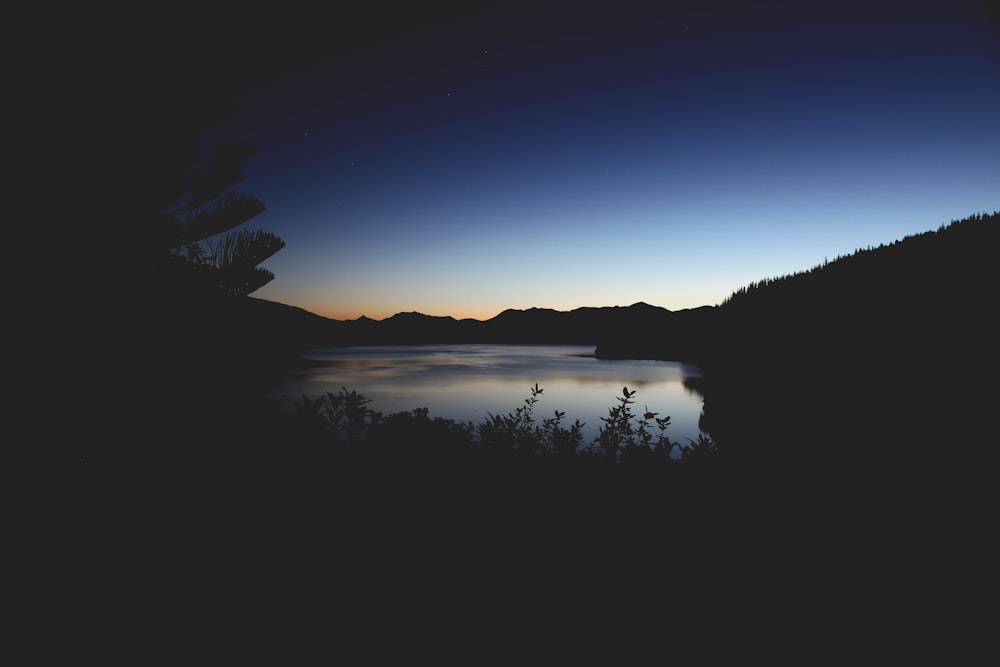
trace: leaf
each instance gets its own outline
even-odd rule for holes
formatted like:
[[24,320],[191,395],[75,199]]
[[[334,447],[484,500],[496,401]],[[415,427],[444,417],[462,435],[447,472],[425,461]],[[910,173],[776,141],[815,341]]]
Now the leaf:
[[198,241],[221,234],[234,228],[265,211],[266,207],[260,199],[240,193],[228,193],[214,201],[212,206],[198,209],[187,214],[183,219],[181,244]]

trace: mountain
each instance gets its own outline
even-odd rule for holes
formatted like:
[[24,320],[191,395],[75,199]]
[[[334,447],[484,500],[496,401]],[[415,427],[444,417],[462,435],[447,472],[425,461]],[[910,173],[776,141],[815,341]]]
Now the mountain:
[[740,288],[720,305],[674,311],[640,302],[626,307],[582,307],[567,312],[547,308],[509,309],[486,321],[404,312],[385,319],[329,320],[303,310],[258,299],[249,299],[258,309],[256,328],[271,340],[300,346],[438,343],[557,343],[594,345],[597,357],[683,360],[729,367],[741,366],[763,357],[820,357],[840,361],[871,359],[877,364],[953,345],[952,353],[984,346],[995,328],[988,305],[996,290],[997,214],[974,216],[876,248],[866,248],[799,273],[762,280]]
[[627,307],[583,307],[568,312],[545,308],[509,309],[488,320],[457,319],[445,316],[430,316],[415,312],[398,313],[381,321],[364,317],[354,320],[326,320],[323,326],[304,316],[298,323],[288,318],[284,322],[294,328],[300,325],[307,328],[302,338],[312,340],[321,339],[325,345],[456,343],[580,344],[597,346],[604,339],[615,338],[622,332],[639,329],[653,331],[661,331],[672,326],[674,322],[684,322],[693,317],[692,313],[713,310],[704,308],[693,311],[673,311],[639,302]]
[[234,331],[249,324],[257,341],[296,346],[439,343],[557,343],[594,345],[597,356],[608,358],[645,358],[693,361],[717,368],[753,367],[760,359],[802,360],[833,365],[863,361],[877,366],[900,363],[928,353],[958,355],[990,345],[996,330],[990,305],[997,289],[997,214],[974,216],[876,248],[866,248],[797,274],[765,279],[738,289],[720,305],[674,311],[640,302],[626,307],[582,307],[567,312],[547,308],[509,309],[486,321],[402,312],[380,321],[365,317],[343,321],[324,318],[304,310],[255,298],[226,311]]
[[1000,334],[994,307],[1000,280],[1000,215],[977,215],[876,248],[864,249],[801,273],[765,280],[740,289],[716,309],[712,331],[705,331],[706,352],[700,360],[704,374],[699,389],[705,397],[701,426],[735,455],[746,469],[766,466],[821,470],[829,480],[860,470],[879,482],[902,477],[917,485],[933,466],[937,476],[992,469],[996,462],[993,452],[996,375]]

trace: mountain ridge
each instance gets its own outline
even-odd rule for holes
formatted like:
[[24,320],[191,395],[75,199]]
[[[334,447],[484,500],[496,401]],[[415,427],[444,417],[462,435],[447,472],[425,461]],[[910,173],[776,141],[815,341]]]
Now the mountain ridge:
[[[616,331],[641,326],[665,326],[673,319],[715,308],[710,306],[675,311],[641,302],[626,306],[579,307],[568,311],[536,307],[524,309],[509,308],[486,320],[429,315],[415,311],[400,312],[379,321],[365,316],[350,320],[339,320],[318,315],[305,309],[254,298],[270,315],[281,315],[270,326],[287,327],[291,338],[298,336],[300,346],[336,346],[374,344],[483,343],[556,343],[597,345]],[[263,322],[259,326],[267,329],[268,323]]]
[[[711,357],[732,359],[751,347],[783,354],[794,340],[776,348],[771,342],[797,330],[832,350],[848,346],[862,351],[869,341],[889,346],[889,330],[908,340],[900,321],[915,330],[932,328],[944,335],[948,327],[936,321],[944,317],[960,321],[982,306],[969,297],[989,285],[998,214],[978,214],[873,248],[869,247],[790,275],[763,279],[739,288],[720,304],[673,310],[638,301],[628,306],[583,306],[568,310],[539,307],[506,309],[489,319],[458,318],[405,311],[378,321],[365,316],[352,320],[335,320],[302,309],[251,297],[263,310],[256,328],[272,330],[269,336],[301,347],[394,344],[518,343],[595,345],[595,355],[605,358],[663,359],[702,362]],[[868,329],[867,338],[858,331]]]
[[[686,310],[695,310],[714,307],[706,305],[672,311],[664,307],[653,305],[640,301],[626,306],[615,305],[605,306],[580,306],[566,310],[561,310],[549,307],[507,308],[493,316],[485,319],[471,318],[473,317],[459,318],[452,315],[430,315],[416,310],[410,311],[400,311],[380,319],[373,318],[363,314],[357,318],[349,319],[338,319],[320,315],[301,307],[295,307],[318,317],[336,322],[382,322],[402,316],[419,316],[439,320],[453,320],[457,322],[488,322],[509,313],[568,313],[646,308],[651,310],[671,312],[680,312]],[[268,301],[263,299],[257,300]]]

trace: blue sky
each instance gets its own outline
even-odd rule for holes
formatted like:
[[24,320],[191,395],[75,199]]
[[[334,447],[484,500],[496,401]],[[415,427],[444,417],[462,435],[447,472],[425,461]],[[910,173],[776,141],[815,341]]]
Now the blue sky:
[[511,5],[369,16],[329,33],[319,28],[302,33],[309,47],[272,62],[258,60],[256,73],[227,88],[234,112],[204,135],[206,140],[243,139],[258,147],[239,189],[262,199],[269,210],[246,225],[274,231],[288,245],[264,264],[277,277],[253,296],[294,305],[334,319],[381,318],[405,311],[486,319],[508,308],[606,306],[645,302],[673,310],[716,304],[748,282],[810,268],[828,258],[928,230],[973,213],[1000,210],[1000,27],[982,3],[882,3],[876,0],[855,6],[843,3],[662,5],[642,4]]

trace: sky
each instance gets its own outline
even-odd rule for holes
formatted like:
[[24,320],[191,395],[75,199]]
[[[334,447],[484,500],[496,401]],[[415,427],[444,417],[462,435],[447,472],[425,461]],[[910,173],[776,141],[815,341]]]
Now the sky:
[[612,3],[437,5],[320,15],[251,16],[227,61],[241,64],[217,83],[232,112],[199,135],[204,144],[239,139],[258,147],[237,190],[262,199],[268,210],[245,225],[277,233],[287,246],[263,264],[277,276],[252,296],[300,307],[332,319],[385,318],[401,311],[486,320],[507,309],[626,306],[640,301],[673,310],[716,304],[747,283],[811,268],[835,257],[926,231],[971,214],[1000,210],[1000,24],[986,4],[956,0],[940,2],[732,3],[705,1],[689,5]]

